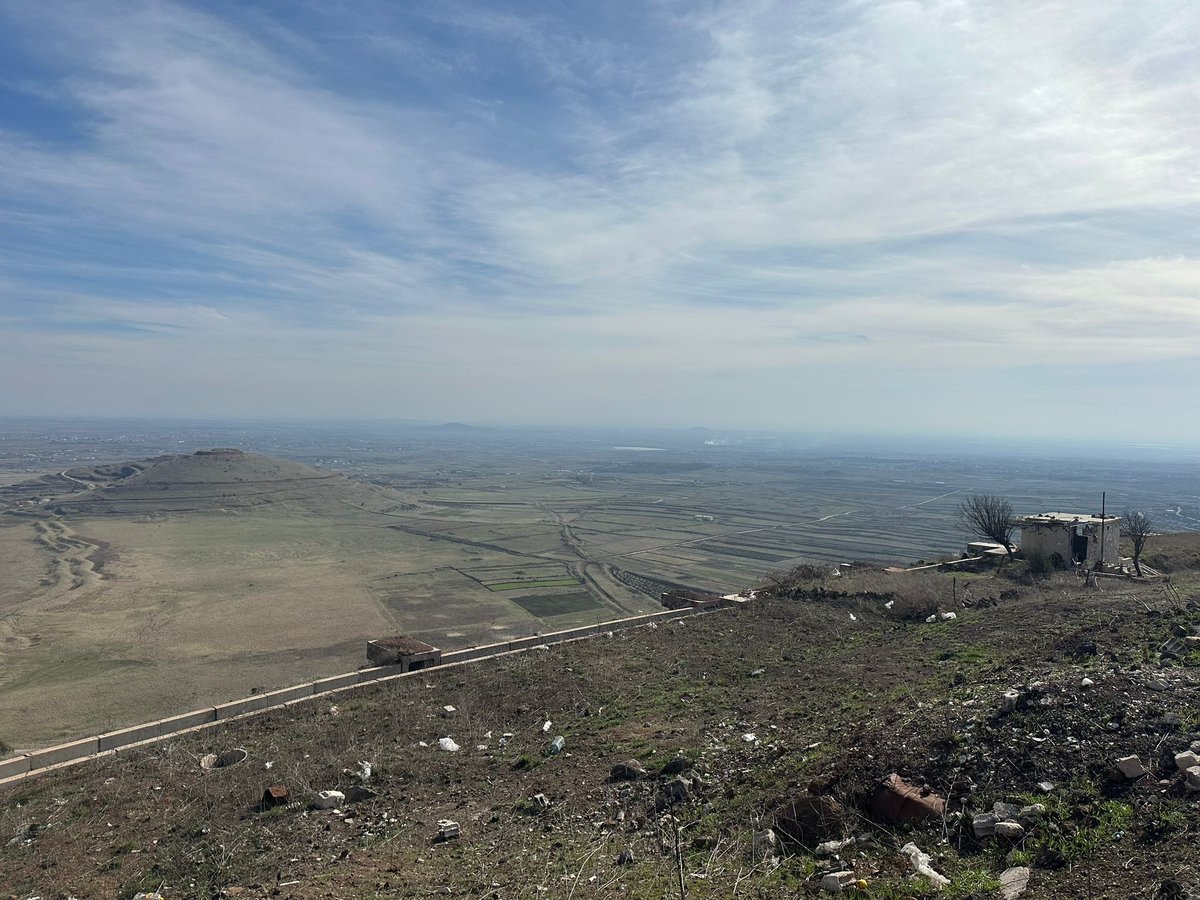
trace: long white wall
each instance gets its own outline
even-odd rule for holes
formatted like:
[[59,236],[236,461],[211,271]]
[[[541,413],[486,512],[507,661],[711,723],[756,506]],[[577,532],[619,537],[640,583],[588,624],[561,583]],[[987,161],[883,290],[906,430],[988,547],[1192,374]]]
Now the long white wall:
[[364,685],[415,675],[424,675],[436,669],[488,659],[541,646],[590,638],[599,635],[707,613],[714,610],[680,609],[643,615],[525,638],[443,653],[439,666],[404,673],[396,666],[367,668],[217,705],[0,760],[0,786],[11,785],[48,771],[164,739],[299,702]]

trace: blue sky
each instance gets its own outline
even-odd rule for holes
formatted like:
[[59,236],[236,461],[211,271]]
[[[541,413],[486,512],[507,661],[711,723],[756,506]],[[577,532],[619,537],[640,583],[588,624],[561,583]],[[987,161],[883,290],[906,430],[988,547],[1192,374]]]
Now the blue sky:
[[917,434],[1112,435],[1200,443],[1200,10],[1195,2],[818,2],[474,3],[0,2],[0,385],[0,414],[396,417],[519,423],[670,425]]

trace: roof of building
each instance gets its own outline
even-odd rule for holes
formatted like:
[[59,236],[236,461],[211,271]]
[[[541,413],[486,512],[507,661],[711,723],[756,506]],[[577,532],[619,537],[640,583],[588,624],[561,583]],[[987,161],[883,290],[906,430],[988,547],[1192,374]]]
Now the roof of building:
[[1023,525],[1098,525],[1106,522],[1111,523],[1118,521],[1118,517],[1113,515],[1107,515],[1103,517],[1087,514],[1056,512],[1049,512],[1024,517],[1021,521]]
[[371,643],[406,654],[414,654],[435,652],[438,648],[411,637],[403,636],[394,636],[375,640]]

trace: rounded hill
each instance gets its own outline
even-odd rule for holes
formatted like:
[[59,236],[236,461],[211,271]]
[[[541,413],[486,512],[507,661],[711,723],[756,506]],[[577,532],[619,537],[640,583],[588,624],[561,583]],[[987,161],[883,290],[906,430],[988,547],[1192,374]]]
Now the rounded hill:
[[292,501],[311,506],[335,503],[374,508],[394,501],[381,490],[338,474],[301,463],[228,448],[215,448],[189,454],[159,457],[113,471],[116,476],[83,493],[62,499],[58,505],[68,511],[87,514],[110,513],[177,512],[210,509],[226,509]]

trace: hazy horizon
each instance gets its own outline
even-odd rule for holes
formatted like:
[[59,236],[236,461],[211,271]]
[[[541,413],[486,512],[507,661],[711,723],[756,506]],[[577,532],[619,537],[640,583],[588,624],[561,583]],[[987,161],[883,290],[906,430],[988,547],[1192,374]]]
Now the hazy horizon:
[[1187,414],[1200,381],[1200,55],[1200,7],[1170,2],[1073,4],[659,2],[640,9],[442,1],[419,9],[367,2],[333,6],[218,2],[0,3],[0,325],[9,339],[0,360],[0,414],[239,418],[398,418],[469,422],[725,429],[1200,445],[1200,420]]

